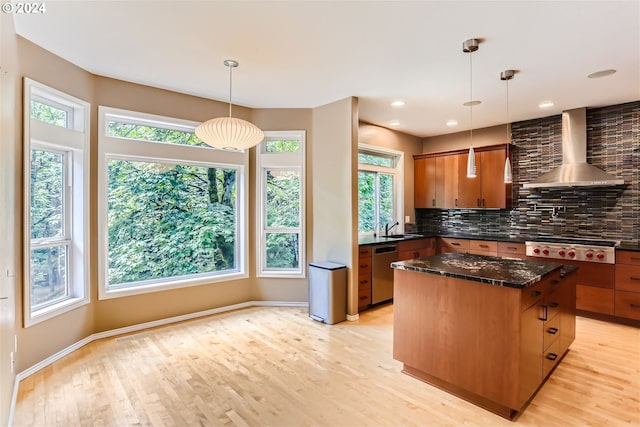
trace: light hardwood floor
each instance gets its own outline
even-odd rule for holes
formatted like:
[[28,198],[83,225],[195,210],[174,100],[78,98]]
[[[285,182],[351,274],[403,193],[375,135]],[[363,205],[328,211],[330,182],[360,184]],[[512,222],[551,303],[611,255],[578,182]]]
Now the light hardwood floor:
[[521,416],[513,423],[401,373],[401,364],[392,359],[392,305],[387,305],[362,313],[359,321],[328,325],[312,321],[302,308],[251,308],[94,342],[24,380],[20,384],[14,423],[18,426],[469,426],[640,426],[640,329],[583,318],[577,319],[577,338],[570,351]]

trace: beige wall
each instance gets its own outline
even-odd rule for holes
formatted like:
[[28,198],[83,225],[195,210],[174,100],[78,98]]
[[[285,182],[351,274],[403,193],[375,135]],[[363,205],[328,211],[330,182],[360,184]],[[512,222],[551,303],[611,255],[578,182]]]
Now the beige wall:
[[313,234],[312,252],[314,257],[309,261],[332,261],[346,265],[348,269],[348,314],[353,315],[357,314],[357,272],[354,268],[357,251],[357,202],[356,193],[357,179],[355,173],[357,146],[357,98],[349,98],[313,109],[313,125],[312,136],[313,142],[308,153],[310,160],[310,167],[307,172],[312,181],[313,193],[311,197],[311,214],[307,219]]
[[[422,152],[426,153],[441,152],[462,149],[468,149],[470,141],[470,131],[461,132],[431,137],[423,138]],[[506,124],[487,128],[473,129],[473,146],[476,147],[502,144],[506,144],[508,141]]]
[[[414,166],[413,155],[422,153],[422,139],[418,137],[378,126],[362,122],[359,127],[358,143],[378,146],[404,152],[404,216],[410,216],[410,222],[415,222],[414,211]],[[404,223],[404,218],[397,218],[400,223]]]
[[21,155],[18,142],[21,136],[19,124],[20,112],[20,104],[19,67],[17,55],[17,42],[13,27],[13,20],[11,14],[1,13],[0,19],[0,194],[0,234],[2,241],[0,245],[0,349],[0,425],[8,425],[8,420],[15,373],[11,371],[11,353],[14,349],[14,335],[16,331],[16,317],[15,308],[21,294],[16,286],[20,259],[17,255],[21,248],[21,238],[19,230],[19,210],[10,208],[20,203],[21,197],[15,186],[21,172],[20,164]]

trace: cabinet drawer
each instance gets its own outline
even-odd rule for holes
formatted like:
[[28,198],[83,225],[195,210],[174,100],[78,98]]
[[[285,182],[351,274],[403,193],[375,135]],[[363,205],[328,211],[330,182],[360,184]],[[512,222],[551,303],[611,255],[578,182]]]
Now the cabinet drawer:
[[363,290],[359,290],[358,299],[358,309],[363,309],[368,307],[371,303],[371,289],[370,287],[367,289]]
[[551,371],[554,367],[559,361],[562,355],[561,352],[560,340],[556,339],[544,353],[543,362],[543,378],[546,378]]
[[543,296],[543,281],[536,284],[525,288],[521,290],[521,310],[525,310],[533,305],[537,302],[542,300]]
[[367,258],[360,257],[359,260],[358,271],[359,275],[369,273],[371,273],[372,265],[371,267],[372,262],[371,257],[367,257]]
[[427,247],[432,247],[432,239],[412,239],[410,240],[406,240],[398,242],[398,252],[407,251],[412,251]]
[[615,291],[615,315],[621,317],[638,320],[640,320],[640,293],[620,291]]
[[476,240],[469,240],[469,250],[472,251],[490,252],[497,253],[498,249],[498,242],[494,241]]
[[519,243],[498,242],[498,252],[502,255],[506,256],[511,255],[524,257],[526,252],[524,243]]
[[359,257],[361,258],[368,257],[370,258],[372,253],[370,244],[365,246],[359,246]]
[[576,307],[578,310],[582,310],[605,314],[614,315],[614,290],[610,289],[588,286],[580,285],[576,285]]
[[360,292],[364,290],[371,290],[371,274],[362,274],[358,276],[358,288]]
[[616,264],[615,271],[615,289],[632,292],[640,292],[640,265],[636,266],[623,264]]
[[630,251],[616,251],[616,264],[624,264],[635,265],[640,267],[640,252]]
[[555,340],[559,338],[560,334],[560,316],[554,316],[550,321],[545,322],[544,327],[543,347],[546,351],[549,347]]
[[465,239],[445,238],[440,238],[439,247],[439,253],[452,252],[469,252],[469,240]]

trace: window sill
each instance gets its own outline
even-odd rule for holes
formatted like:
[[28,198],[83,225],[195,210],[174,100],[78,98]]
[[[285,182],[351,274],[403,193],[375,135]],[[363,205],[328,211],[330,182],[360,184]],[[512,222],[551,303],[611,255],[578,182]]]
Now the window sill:
[[30,316],[25,316],[25,327],[29,327],[71,311],[89,303],[89,297],[85,298],[73,298],[67,299],[61,302],[38,310],[34,312],[30,312]]
[[113,288],[114,289],[105,289],[103,284],[100,288],[99,300],[110,299],[150,293],[196,286],[207,285],[220,282],[224,282],[248,278],[248,274],[241,272],[236,272],[222,275],[202,277],[159,282],[158,283],[138,284],[137,286]]

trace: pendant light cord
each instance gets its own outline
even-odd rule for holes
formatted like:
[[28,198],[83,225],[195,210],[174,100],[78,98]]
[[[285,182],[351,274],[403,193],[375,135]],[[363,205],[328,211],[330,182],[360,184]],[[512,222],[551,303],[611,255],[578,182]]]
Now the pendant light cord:
[[469,102],[470,114],[470,146],[472,146],[473,136],[473,80],[473,74],[472,57],[473,53],[472,50],[469,54],[470,68],[470,98]]
[[233,66],[229,66],[229,71],[230,69],[229,76],[229,116],[231,119],[232,115],[232,72],[234,67]]
[[510,125],[509,104],[509,80],[507,77],[506,82],[506,103],[507,121],[507,125],[506,123],[507,129],[507,159],[509,159],[509,148],[511,141]]

